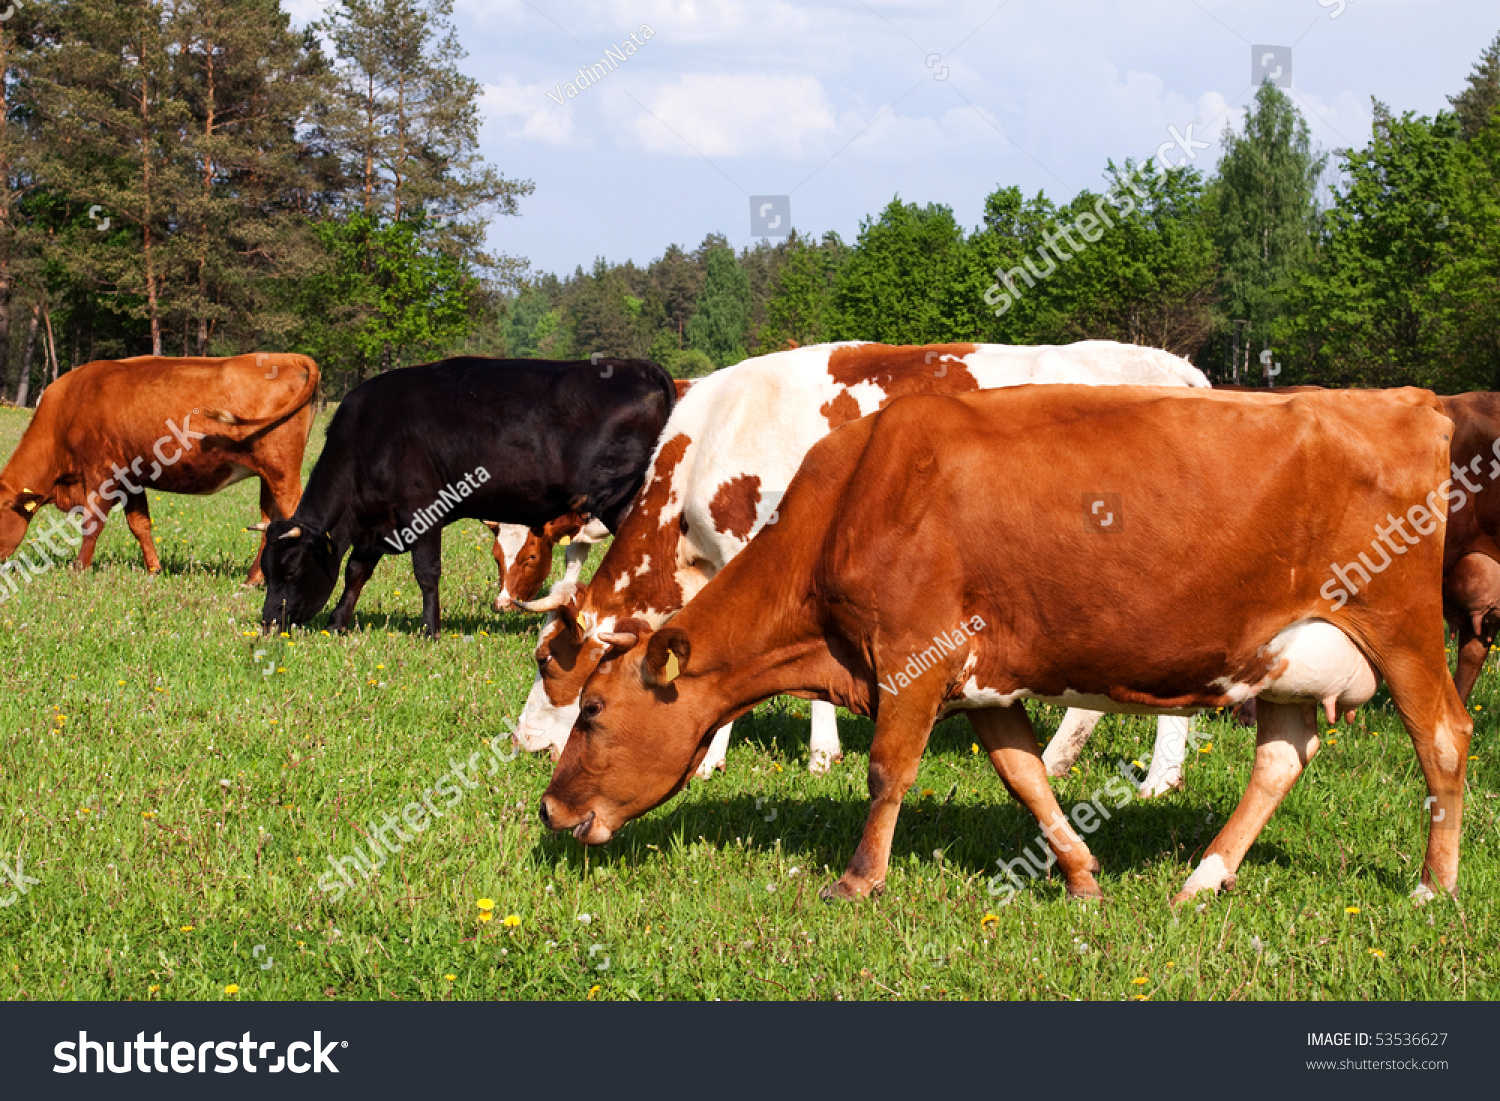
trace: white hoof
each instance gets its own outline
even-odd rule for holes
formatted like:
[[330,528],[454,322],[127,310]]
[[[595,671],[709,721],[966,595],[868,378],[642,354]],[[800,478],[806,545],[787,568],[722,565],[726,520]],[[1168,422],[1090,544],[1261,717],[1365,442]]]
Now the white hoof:
[[710,778],[715,771],[726,771],[726,761],[722,758],[716,759],[706,758],[696,771],[695,775],[700,779],[706,780]]
[[834,763],[842,760],[842,754],[833,754],[823,750],[816,750],[811,753],[808,769],[809,773],[816,775],[823,775],[830,771]]
[[1181,790],[1185,787],[1180,768],[1157,778],[1148,775],[1139,790],[1139,798],[1154,798],[1165,794],[1171,791]]
[[1193,873],[1189,876],[1182,889],[1172,900],[1173,905],[1189,900],[1202,891],[1216,892],[1234,887],[1235,878],[1229,872],[1222,858],[1216,853],[1204,859]]
[[1426,884],[1419,884],[1411,893],[1409,896],[1415,905],[1424,905],[1428,902],[1436,898],[1436,894]]

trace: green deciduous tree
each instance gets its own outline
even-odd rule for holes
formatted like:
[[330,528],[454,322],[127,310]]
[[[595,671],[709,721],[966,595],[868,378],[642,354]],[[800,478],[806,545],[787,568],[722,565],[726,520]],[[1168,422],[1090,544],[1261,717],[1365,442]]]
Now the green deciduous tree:
[[750,306],[750,285],[748,277],[727,245],[716,243],[706,251],[704,286],[696,311],[685,327],[689,346],[706,355],[717,368],[743,360],[747,353]]

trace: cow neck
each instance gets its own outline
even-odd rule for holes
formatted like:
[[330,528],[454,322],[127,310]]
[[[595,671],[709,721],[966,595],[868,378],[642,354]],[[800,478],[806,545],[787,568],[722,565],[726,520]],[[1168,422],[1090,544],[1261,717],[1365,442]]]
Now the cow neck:
[[56,395],[45,414],[39,406],[13,455],[0,474],[0,479],[13,491],[27,490],[50,495],[59,476],[66,471],[57,470],[58,456],[52,444],[56,438],[57,426],[45,422],[53,419],[49,414],[60,395]]

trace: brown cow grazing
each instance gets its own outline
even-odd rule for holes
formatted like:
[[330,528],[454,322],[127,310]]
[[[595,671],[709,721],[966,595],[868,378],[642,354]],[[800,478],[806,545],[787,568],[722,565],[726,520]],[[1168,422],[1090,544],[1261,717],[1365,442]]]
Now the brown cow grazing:
[[[1450,469],[1455,484],[1466,491],[1467,502],[1449,511],[1444,548],[1444,611],[1450,630],[1458,635],[1459,653],[1455,681],[1460,698],[1466,705],[1500,627],[1500,489],[1492,488],[1500,478],[1500,393],[1476,392],[1438,398],[1446,415],[1454,422]],[[1164,727],[1158,734],[1143,796],[1182,786],[1182,770],[1187,748],[1181,729]],[[1091,723],[1062,730],[1047,745],[1043,758],[1051,776],[1067,775],[1094,727]],[[1269,389],[1217,386],[1220,391],[1287,394],[1323,391],[1321,387],[1301,386]],[[1256,725],[1256,704],[1252,698],[1235,710],[1235,717],[1243,726]]]
[[[64,374],[45,391],[15,453],[0,474],[0,559],[9,558],[20,544],[38,507],[49,503],[81,520],[81,542],[74,567],[87,569],[110,508],[121,503],[130,529],[141,545],[147,569],[154,574],[162,567],[152,539],[148,491],[208,495],[250,476],[259,476],[262,523],[292,515],[300,499],[302,457],[313,419],[313,399],[321,376],[314,360],[302,355],[258,353],[224,358],[139,357],[87,363]],[[263,580],[258,551],[246,584]]]
[[[911,396],[838,429],[811,449],[766,529],[660,629],[626,620],[598,641],[609,650],[584,689],[578,718],[541,805],[543,821],[593,845],[683,788],[720,724],[778,693],[827,700],[875,718],[868,779],[872,805],[856,854],[824,898],[864,896],[883,888],[897,814],[935,720],[963,709],[1004,782],[1040,821],[1072,896],[1098,897],[1097,864],[1077,831],[1098,826],[1091,805],[1067,820],[1053,797],[1022,699],[1120,711],[1179,714],[1261,698],[1256,757],[1246,794],[1174,901],[1231,885],[1246,851],[1319,746],[1316,705],[1331,714],[1367,701],[1383,677],[1415,745],[1434,806],[1419,896],[1454,888],[1470,723],[1447,672],[1441,605],[1442,551],[1451,424],[1425,390],[1258,396],[1160,388],[1031,386],[956,396]],[[1399,515],[1402,537],[1394,553],[1379,538]],[[1368,562],[1369,581],[1329,568]]]

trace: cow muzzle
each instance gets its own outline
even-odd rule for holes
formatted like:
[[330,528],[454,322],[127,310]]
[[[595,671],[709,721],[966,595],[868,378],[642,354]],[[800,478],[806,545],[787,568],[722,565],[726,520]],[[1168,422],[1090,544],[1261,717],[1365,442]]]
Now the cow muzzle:
[[597,845],[606,843],[612,836],[612,831],[601,822],[595,812],[591,810],[581,820],[568,825],[566,812],[552,796],[544,794],[540,802],[539,814],[544,825],[557,832],[570,831],[577,841],[586,845]]

